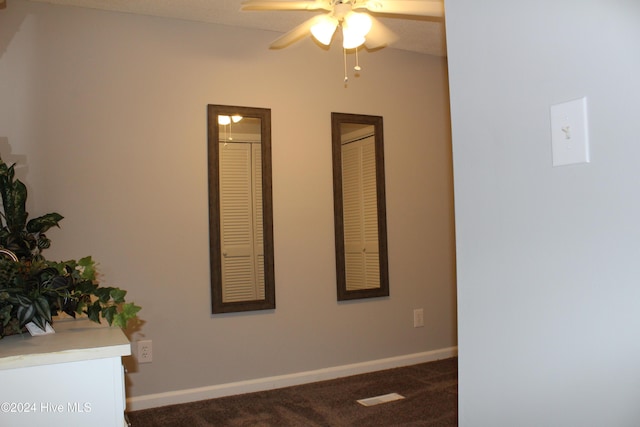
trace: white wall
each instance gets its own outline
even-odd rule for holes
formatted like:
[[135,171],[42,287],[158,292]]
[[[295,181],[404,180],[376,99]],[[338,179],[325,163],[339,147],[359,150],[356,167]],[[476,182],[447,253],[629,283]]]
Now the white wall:
[[[640,411],[637,404],[640,393],[640,267],[639,136],[640,132],[640,3],[634,0],[548,0],[517,2],[506,0],[446,0],[453,141],[459,316],[459,411],[460,426],[640,426]],[[592,163],[552,168],[549,105],[587,96]]]
[[[141,330],[129,331],[132,339],[153,339],[153,363],[139,366],[128,375],[130,397],[198,388],[447,349],[456,345],[452,175],[446,63],[443,59],[389,49],[361,56],[362,75],[344,88],[342,56],[338,48],[325,52],[307,40],[280,52],[266,49],[277,34],[213,25],[14,1],[0,13],[0,151],[6,161],[20,161],[19,175],[30,188],[29,208],[33,216],[56,210],[65,216],[61,229],[49,232],[54,244],[45,255],[52,259],[77,258],[91,253],[100,263],[104,283],[126,288],[129,298],[143,307]],[[210,315],[206,139],[206,105],[212,103],[272,108],[276,311]],[[390,298],[336,303],[331,160],[330,115],[331,111],[384,116],[390,282]],[[424,306],[426,328],[413,328],[412,310]]]

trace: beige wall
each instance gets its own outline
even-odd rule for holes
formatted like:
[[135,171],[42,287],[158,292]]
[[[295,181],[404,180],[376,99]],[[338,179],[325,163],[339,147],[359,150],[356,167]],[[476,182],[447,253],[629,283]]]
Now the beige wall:
[[[153,339],[154,361],[129,373],[129,396],[138,396],[313,370],[443,349],[456,345],[452,177],[446,70],[444,59],[389,49],[361,56],[362,75],[343,86],[341,50],[323,51],[308,40],[283,51],[269,51],[266,46],[278,34],[220,26],[13,1],[0,15],[0,152],[6,161],[20,161],[19,176],[28,183],[32,216],[56,210],[65,216],[61,229],[49,232],[54,246],[45,254],[52,259],[75,258],[90,254],[99,261],[104,283],[128,288],[129,298],[142,306],[143,327],[131,339]],[[275,265],[277,310],[211,317],[209,288],[206,135],[206,105],[212,103],[272,108]],[[330,121],[332,111],[384,116],[390,282],[391,297],[337,304],[335,286]],[[412,328],[412,310],[423,306],[426,328]]]

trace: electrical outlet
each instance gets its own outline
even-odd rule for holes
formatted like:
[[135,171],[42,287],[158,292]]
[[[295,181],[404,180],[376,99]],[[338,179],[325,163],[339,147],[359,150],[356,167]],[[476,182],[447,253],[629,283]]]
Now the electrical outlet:
[[423,327],[424,327],[424,313],[422,308],[418,308],[420,309],[414,309],[413,313],[414,319],[414,328]]
[[152,363],[152,341],[150,340],[137,341],[137,357],[138,363]]

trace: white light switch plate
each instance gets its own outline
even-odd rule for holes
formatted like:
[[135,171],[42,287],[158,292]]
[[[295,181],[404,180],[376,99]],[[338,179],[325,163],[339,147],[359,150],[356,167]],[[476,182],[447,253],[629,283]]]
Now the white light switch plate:
[[584,97],[579,99],[550,106],[552,141],[552,148],[553,166],[557,166],[581,163],[589,163],[590,159],[589,152],[589,148],[586,98]]

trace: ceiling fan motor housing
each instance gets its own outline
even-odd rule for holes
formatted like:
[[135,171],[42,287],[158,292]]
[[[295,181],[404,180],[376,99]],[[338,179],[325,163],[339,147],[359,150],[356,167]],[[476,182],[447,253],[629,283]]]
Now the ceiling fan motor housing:
[[352,4],[349,2],[339,2],[334,5],[333,14],[333,16],[340,21],[342,21],[347,14],[352,10]]

